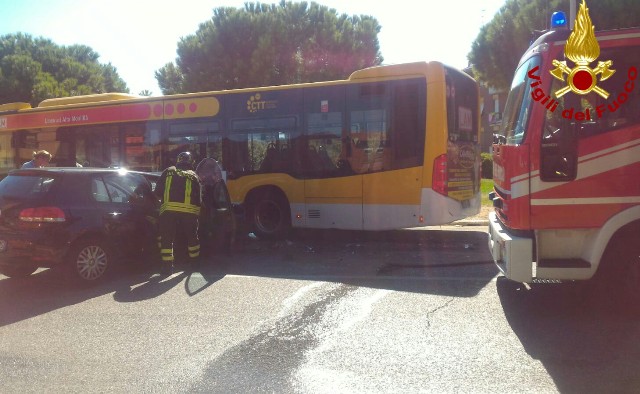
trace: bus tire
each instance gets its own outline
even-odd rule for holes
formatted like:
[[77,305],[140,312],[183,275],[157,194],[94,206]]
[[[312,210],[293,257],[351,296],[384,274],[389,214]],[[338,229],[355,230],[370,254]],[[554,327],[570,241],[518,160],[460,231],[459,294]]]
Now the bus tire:
[[257,195],[250,204],[248,217],[251,230],[258,238],[265,239],[283,239],[288,232],[291,226],[290,211],[289,204],[285,196],[281,192],[273,190],[267,190]]

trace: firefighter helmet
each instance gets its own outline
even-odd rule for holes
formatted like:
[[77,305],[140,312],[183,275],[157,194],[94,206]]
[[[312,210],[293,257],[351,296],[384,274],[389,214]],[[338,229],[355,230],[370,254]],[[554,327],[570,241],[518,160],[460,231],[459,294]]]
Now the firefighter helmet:
[[177,163],[186,163],[192,165],[194,160],[193,157],[193,155],[189,152],[181,152],[177,157]]

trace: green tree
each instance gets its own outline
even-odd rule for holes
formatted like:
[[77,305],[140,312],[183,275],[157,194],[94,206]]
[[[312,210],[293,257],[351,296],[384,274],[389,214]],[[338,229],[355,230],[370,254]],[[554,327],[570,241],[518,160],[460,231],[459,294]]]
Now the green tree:
[[169,63],[159,70],[154,73],[163,93],[164,94],[176,94],[184,91],[183,86],[183,75],[174,63]]
[[[499,89],[508,89],[513,74],[520,58],[531,42],[536,31],[544,30],[549,28],[551,14],[555,11],[564,11],[569,18],[569,0],[507,0],[505,4],[489,23],[482,27],[472,46],[468,58],[473,67],[474,73],[477,79]],[[637,0],[588,0],[587,5],[592,22],[596,30],[615,29],[636,26],[640,26],[640,8]],[[580,7],[581,0],[576,0],[576,9]]]
[[0,103],[17,102],[28,102],[35,106],[44,99],[89,94],[111,92],[129,92],[126,84],[118,75],[117,70],[110,64],[102,64],[98,62],[99,55],[89,47],[83,45],[61,46],[54,44],[51,40],[40,37],[34,38],[27,34],[18,33],[0,36]]
[[333,9],[311,2],[292,3],[283,0],[278,4],[245,3],[244,8],[221,7],[213,10],[213,18],[201,24],[195,34],[182,38],[178,45],[176,63],[169,63],[154,73],[164,94],[286,84],[345,78],[355,70],[380,64],[383,59],[380,53],[377,35],[381,29],[377,20],[369,16],[354,16],[340,15]]

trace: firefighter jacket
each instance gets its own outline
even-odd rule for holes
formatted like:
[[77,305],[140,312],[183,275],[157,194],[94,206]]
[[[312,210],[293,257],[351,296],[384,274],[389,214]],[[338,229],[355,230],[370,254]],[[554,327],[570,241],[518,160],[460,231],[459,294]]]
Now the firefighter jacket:
[[182,169],[172,166],[164,170],[156,186],[156,193],[161,200],[160,215],[165,211],[180,212],[198,215],[200,214],[201,201],[201,188],[199,178],[193,170],[187,169]]

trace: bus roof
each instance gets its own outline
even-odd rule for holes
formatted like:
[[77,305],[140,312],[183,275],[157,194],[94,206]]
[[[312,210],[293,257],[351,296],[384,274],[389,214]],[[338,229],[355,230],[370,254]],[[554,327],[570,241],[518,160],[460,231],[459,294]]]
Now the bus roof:
[[236,93],[264,90],[298,88],[307,86],[328,85],[359,81],[403,77],[422,75],[428,76],[430,68],[441,69],[445,65],[435,61],[430,62],[421,61],[409,63],[375,66],[353,72],[348,79],[343,80],[323,81],[296,84],[272,86],[254,87],[225,90],[184,93],[162,96],[141,96],[124,93],[107,93],[45,99],[37,107],[33,107],[28,103],[21,102],[0,104],[0,114],[6,115],[43,110],[47,111],[58,108],[74,108],[90,106],[115,105],[136,102],[140,103],[153,101],[157,102],[169,99],[177,99],[204,95]]

